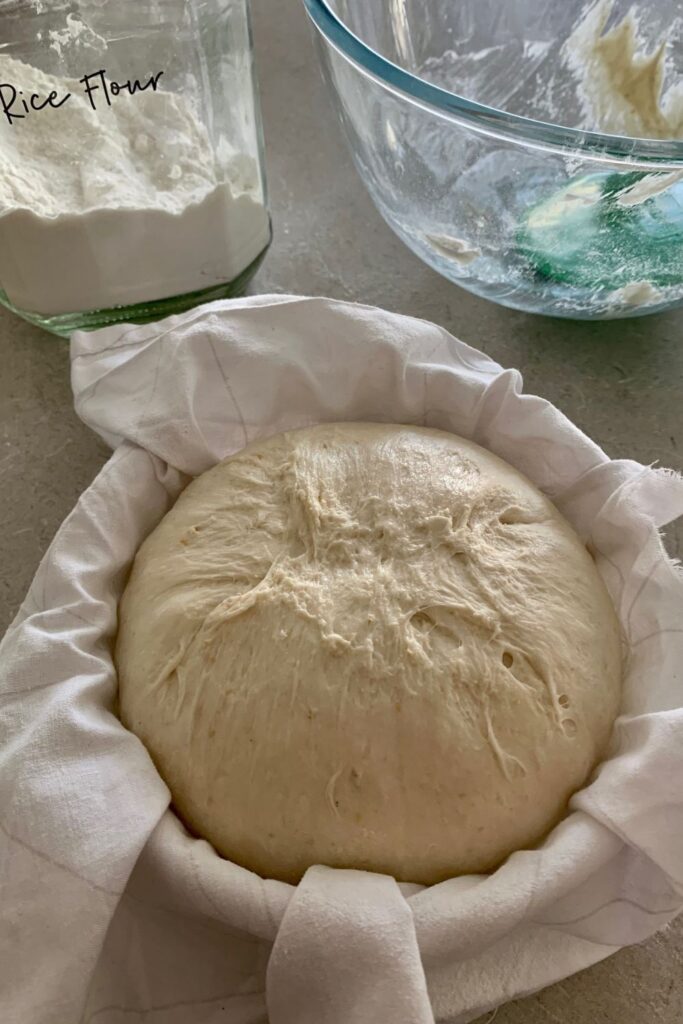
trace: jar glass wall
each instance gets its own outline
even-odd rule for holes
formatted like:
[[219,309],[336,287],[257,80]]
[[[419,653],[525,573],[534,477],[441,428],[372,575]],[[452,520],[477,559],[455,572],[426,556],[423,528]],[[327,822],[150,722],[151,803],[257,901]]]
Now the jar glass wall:
[[0,56],[0,301],[28,319],[60,335],[121,320],[141,322],[174,313],[211,299],[239,294],[261,260],[271,238],[263,165],[261,124],[254,76],[248,0],[68,0],[0,0],[4,44]]

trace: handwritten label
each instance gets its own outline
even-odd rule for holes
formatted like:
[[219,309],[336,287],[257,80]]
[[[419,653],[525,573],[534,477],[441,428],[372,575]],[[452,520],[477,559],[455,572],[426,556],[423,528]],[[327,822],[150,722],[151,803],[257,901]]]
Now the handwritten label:
[[[72,92],[59,93],[57,89],[43,96],[37,93],[26,94],[11,83],[0,83],[0,112],[11,126],[33,113],[60,108],[72,98]],[[82,77],[79,82],[83,87],[83,93],[89,102],[92,109],[96,111],[103,102],[110,108],[114,99],[122,94],[133,95],[151,89],[156,92],[160,78],[164,72],[160,71],[153,75],[144,82],[136,79],[119,82],[107,78],[105,68]]]

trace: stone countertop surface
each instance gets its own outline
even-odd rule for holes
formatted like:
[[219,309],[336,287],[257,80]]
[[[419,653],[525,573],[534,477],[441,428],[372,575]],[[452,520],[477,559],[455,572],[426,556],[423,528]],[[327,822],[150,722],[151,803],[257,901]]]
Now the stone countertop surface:
[[[548,319],[506,310],[473,296],[442,279],[402,245],[380,218],[356,175],[323,87],[311,42],[311,34],[299,0],[254,0],[254,31],[266,140],[268,176],[276,240],[250,290],[324,295],[367,303],[434,321],[505,365],[522,370],[526,388],[554,403],[611,455],[683,469],[683,311],[628,321],[585,323]],[[70,399],[68,346],[2,310],[0,319],[0,634],[9,624],[56,529],[107,458],[108,448],[75,417]],[[683,918],[644,944],[621,951],[601,963],[535,995],[498,1008],[495,1024],[679,1024],[683,1019]],[[667,530],[667,546],[674,556],[683,554],[683,520]]]

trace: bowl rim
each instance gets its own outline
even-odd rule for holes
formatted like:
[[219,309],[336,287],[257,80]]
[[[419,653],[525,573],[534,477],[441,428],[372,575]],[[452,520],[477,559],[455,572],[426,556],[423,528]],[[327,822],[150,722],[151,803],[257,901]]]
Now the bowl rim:
[[382,56],[353,32],[331,8],[329,0],[303,0],[306,10],[313,23],[329,45],[364,73],[394,93],[447,119],[464,124],[480,132],[543,148],[566,150],[605,162],[627,162],[630,166],[655,165],[657,170],[678,170],[683,164],[683,141],[640,139],[583,130],[537,120],[485,105],[433,84]]

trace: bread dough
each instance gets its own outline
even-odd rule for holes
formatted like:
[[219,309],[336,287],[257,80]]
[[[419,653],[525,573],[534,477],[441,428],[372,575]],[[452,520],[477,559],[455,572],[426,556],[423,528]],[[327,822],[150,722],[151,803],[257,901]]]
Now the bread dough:
[[225,857],[268,877],[296,882],[311,864],[368,869],[427,885],[458,874],[489,871],[513,851],[539,841],[565,812],[569,796],[582,785],[605,749],[617,709],[621,674],[620,628],[607,591],[588,552],[554,506],[519,472],[475,444],[442,431],[395,425],[331,424],[283,434],[253,444],[194,480],[139,550],[121,604],[116,652],[122,721],[145,742],[184,822]]
[[667,49],[666,38],[648,52],[639,36],[637,17],[632,8],[611,30],[604,31],[614,8],[614,0],[600,0],[592,5],[567,42],[567,53],[579,82],[579,93],[590,130],[637,138],[676,140],[683,138],[683,86],[679,81],[664,92]]

